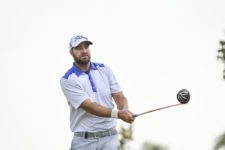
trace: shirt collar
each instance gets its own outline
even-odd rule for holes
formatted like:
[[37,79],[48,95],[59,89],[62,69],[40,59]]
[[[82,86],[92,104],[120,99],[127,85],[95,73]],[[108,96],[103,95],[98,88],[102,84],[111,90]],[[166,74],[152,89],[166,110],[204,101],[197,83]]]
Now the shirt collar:
[[[84,72],[80,69],[74,64],[73,63],[72,71],[78,76],[79,76],[83,73],[86,73]],[[92,69],[93,70],[97,70],[97,68],[95,64],[91,62],[90,65],[90,67],[88,71],[86,72],[88,72]]]

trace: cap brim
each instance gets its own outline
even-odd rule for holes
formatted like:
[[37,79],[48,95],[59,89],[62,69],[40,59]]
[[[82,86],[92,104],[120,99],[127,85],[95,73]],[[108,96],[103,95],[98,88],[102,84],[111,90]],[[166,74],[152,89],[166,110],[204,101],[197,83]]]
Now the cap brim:
[[82,41],[84,42],[80,42],[77,46],[83,43],[87,43],[91,45],[94,44],[90,41]]

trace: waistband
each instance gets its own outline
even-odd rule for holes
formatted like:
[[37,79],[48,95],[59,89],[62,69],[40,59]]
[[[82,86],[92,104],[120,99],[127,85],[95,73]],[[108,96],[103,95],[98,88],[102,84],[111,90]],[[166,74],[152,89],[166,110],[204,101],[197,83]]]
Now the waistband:
[[84,137],[85,139],[90,138],[99,138],[108,136],[115,135],[117,134],[117,130],[116,129],[113,129],[105,131],[93,132],[76,132],[75,131],[74,136],[80,137]]

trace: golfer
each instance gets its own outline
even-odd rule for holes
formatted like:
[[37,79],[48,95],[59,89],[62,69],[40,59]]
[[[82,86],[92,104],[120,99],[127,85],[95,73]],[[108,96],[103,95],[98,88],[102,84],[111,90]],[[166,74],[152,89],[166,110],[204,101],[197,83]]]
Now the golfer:
[[70,53],[74,60],[72,67],[64,74],[60,81],[61,87],[70,108],[70,127],[74,135],[71,145],[71,150],[119,150],[119,141],[116,129],[117,119],[120,119],[128,123],[132,123],[134,120],[133,113],[128,110],[128,102],[121,89],[113,73],[107,65],[100,63],[90,62],[91,54],[89,46],[93,44],[88,38],[83,35],[74,35],[71,39],[69,45]]

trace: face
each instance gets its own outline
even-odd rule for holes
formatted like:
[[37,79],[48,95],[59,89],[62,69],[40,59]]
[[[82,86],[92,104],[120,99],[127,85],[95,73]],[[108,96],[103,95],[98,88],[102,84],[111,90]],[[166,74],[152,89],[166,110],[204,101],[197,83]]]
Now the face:
[[76,63],[82,65],[88,64],[90,61],[91,56],[89,47],[90,43],[86,42],[84,42],[80,44],[76,47],[71,49],[70,52],[70,53],[73,57]]

